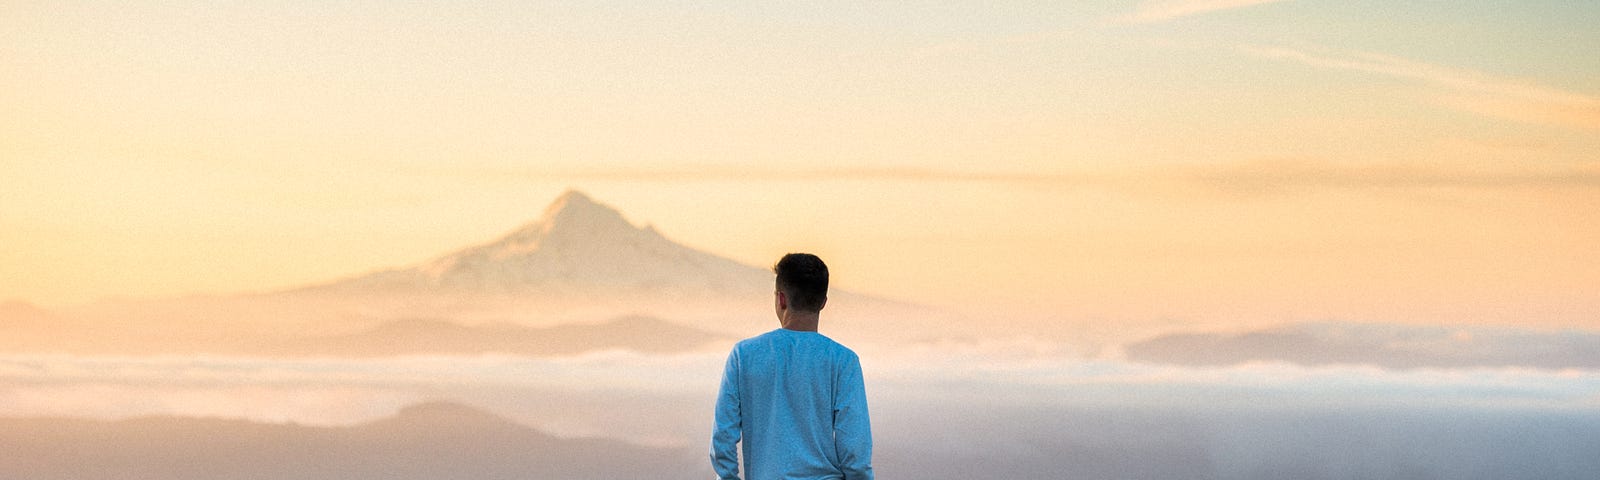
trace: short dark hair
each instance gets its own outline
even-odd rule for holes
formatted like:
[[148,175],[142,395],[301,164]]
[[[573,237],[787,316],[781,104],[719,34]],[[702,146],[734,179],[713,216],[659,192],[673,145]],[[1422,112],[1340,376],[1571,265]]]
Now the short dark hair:
[[776,285],[778,290],[783,292],[788,299],[790,308],[801,311],[817,312],[822,309],[826,301],[829,275],[827,267],[821,259],[814,255],[806,253],[789,253],[783,257],[772,267],[776,277]]

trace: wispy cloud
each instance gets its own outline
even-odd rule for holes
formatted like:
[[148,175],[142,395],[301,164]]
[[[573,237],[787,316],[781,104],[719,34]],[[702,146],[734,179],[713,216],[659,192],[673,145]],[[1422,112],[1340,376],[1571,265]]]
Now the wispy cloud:
[[1576,168],[1527,168],[1486,170],[1422,165],[1391,164],[1373,165],[1330,165],[1319,162],[1281,160],[1251,162],[1188,168],[1183,173],[1189,180],[1223,189],[1261,191],[1306,188],[1361,189],[1406,189],[1451,188],[1486,189],[1531,188],[1537,189],[1560,188],[1600,189],[1600,170]]
[[1282,47],[1246,45],[1239,48],[1245,52],[1267,58],[1298,63],[1321,68],[1364,72],[1418,82],[1440,90],[1441,94],[1432,100],[1444,106],[1481,115],[1523,122],[1548,124],[1600,130],[1600,97],[1563,90],[1529,81],[1496,77],[1484,73],[1415,61],[1393,56],[1372,53],[1331,51],[1315,52]]
[[1126,24],[1136,24],[1159,23],[1190,16],[1225,10],[1236,9],[1264,4],[1285,2],[1289,0],[1168,0],[1166,1],[1148,1],[1140,5],[1137,11],[1119,18],[1115,23]]
[[994,171],[967,171],[906,167],[854,167],[795,170],[726,167],[683,170],[601,169],[582,171],[557,171],[498,168],[451,171],[519,182],[528,178],[621,182],[798,182],[845,181],[955,183],[986,183],[1020,187],[1060,188],[1073,187],[1148,190],[1197,185],[1210,188],[1264,192],[1306,189],[1417,189],[1440,188],[1481,189],[1600,189],[1600,169],[1556,166],[1540,167],[1519,166],[1489,169],[1414,163],[1338,164],[1316,159],[1271,159],[1220,163],[1044,172]]
[[1018,172],[996,171],[961,171],[914,167],[845,167],[833,168],[791,170],[748,168],[710,168],[687,170],[659,170],[655,171],[631,170],[572,172],[571,176],[607,180],[652,181],[712,180],[765,181],[896,181],[1026,183],[1049,184],[1083,184],[1104,183],[1116,176],[1099,173],[1077,172]]
[[459,166],[417,168],[416,173],[431,176],[452,176],[520,182],[530,179],[631,182],[792,182],[837,181],[940,182],[964,183],[975,182],[1018,184],[1036,184],[1046,186],[1070,185],[1097,185],[1133,180],[1134,172],[1087,170],[1044,172],[1040,171],[959,170],[905,166],[853,166],[793,169],[740,165],[704,165],[684,167],[642,168],[631,167],[560,169],[513,166]]

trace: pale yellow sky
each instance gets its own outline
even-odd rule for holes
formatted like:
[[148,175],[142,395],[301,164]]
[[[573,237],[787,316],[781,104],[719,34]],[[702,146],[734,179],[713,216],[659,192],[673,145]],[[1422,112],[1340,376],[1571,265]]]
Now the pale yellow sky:
[[1066,6],[964,3],[651,6],[270,2],[237,5],[8,2],[0,5],[0,224],[0,297],[56,306],[110,296],[155,296],[277,288],[410,263],[493,237],[533,218],[563,189],[576,187],[687,244],[759,265],[789,250],[819,251],[835,265],[842,286],[923,302],[975,309],[1003,306],[1080,319],[1262,322],[1313,319],[1587,325],[1600,314],[1600,160],[1600,60],[1592,54],[1600,6],[1539,4],[1514,11],[1473,2],[1375,7],[1318,2],[1075,2]]

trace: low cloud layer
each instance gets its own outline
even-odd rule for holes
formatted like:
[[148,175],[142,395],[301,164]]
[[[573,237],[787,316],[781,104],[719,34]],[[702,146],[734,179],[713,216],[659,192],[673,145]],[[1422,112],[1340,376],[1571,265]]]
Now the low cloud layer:
[[[1279,362],[1209,368],[1066,358],[1045,349],[1003,356],[980,347],[865,352],[879,475],[909,478],[1059,478],[1238,479],[1331,478],[1581,479],[1600,471],[1600,396],[1600,370],[1489,368],[1392,370],[1367,366],[1301,366]],[[636,464],[676,465],[690,451],[693,473],[709,438],[709,418],[721,354],[654,355],[615,351],[560,358],[499,356],[356,359],[183,358],[9,356],[0,360],[0,417],[83,416],[116,419],[159,414],[252,419],[255,423],[171,419],[87,423],[64,420],[1,421],[45,431],[100,431],[126,436],[130,426],[165,423],[228,445],[251,445],[265,434],[279,435],[273,445],[304,445],[333,437],[370,438],[372,422],[392,417],[404,406],[444,399],[487,411],[531,430],[501,425],[520,439],[604,437],[652,447],[629,452]],[[183,458],[202,471],[243,466],[265,478],[325,478],[318,465],[382,466],[363,450],[342,451],[350,457],[250,463],[247,449]],[[456,465],[460,470],[506,474],[508,468],[538,466],[539,451],[508,448],[488,457],[463,449],[435,451],[413,444],[392,444],[381,452],[407,452],[424,465]],[[148,456],[122,460],[122,465],[148,469],[196,446],[176,438]],[[26,434],[7,439],[19,448],[49,451],[49,438]],[[424,469],[386,471],[399,480],[434,478]],[[451,427],[437,425],[408,439],[426,443],[430,432]],[[37,472],[1,465],[0,476]],[[150,430],[133,430],[133,439],[158,440]],[[696,478],[703,475],[673,471],[658,478]]]
[[1174,333],[1131,344],[1126,347],[1128,358],[1138,361],[1187,365],[1228,365],[1255,362],[1284,362],[1305,365],[1371,365],[1389,368],[1521,367],[1547,369],[1600,369],[1600,333],[1576,330],[1550,331],[1504,327],[1443,327],[1329,322],[1293,325],[1233,334],[1213,333]]

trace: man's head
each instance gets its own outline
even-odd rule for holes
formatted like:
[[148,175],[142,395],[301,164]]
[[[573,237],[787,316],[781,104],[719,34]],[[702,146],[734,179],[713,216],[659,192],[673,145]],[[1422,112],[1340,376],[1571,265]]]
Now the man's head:
[[814,255],[805,253],[791,253],[784,256],[774,265],[773,270],[776,274],[776,286],[780,311],[784,308],[802,312],[819,312],[827,302],[828,269],[821,259]]

